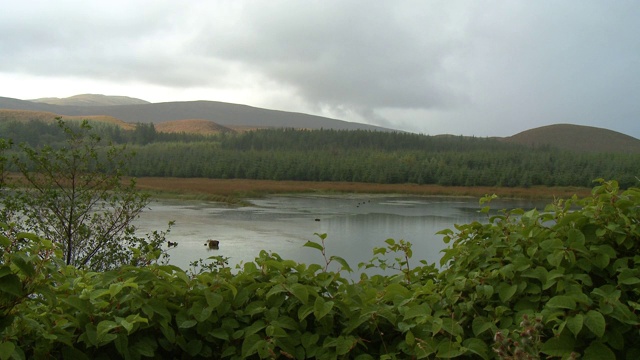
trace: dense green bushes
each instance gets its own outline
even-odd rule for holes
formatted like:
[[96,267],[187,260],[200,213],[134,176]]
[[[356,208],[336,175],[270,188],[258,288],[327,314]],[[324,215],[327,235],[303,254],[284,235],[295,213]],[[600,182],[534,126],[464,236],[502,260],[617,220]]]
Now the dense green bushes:
[[[596,185],[590,198],[557,201],[544,211],[510,210],[489,218],[487,223],[474,222],[441,232],[452,246],[445,250],[440,269],[428,264],[412,265],[410,245],[388,239],[386,248],[374,249],[374,260],[361,266],[386,268],[386,275],[362,276],[357,283],[346,279],[341,272],[328,271],[334,263],[346,270],[349,266],[339,257],[327,257],[324,265],[304,265],[264,252],[238,270],[220,267],[198,274],[189,274],[173,266],[123,267],[103,273],[88,272],[63,265],[56,256],[57,250],[51,242],[23,234],[1,238],[2,260],[0,267],[0,358],[247,358],[356,358],[360,359],[397,358],[501,358],[573,357],[580,355],[585,359],[632,359],[640,357],[640,303],[640,188],[619,191],[616,181]],[[308,247],[322,250],[325,236],[321,234],[319,243],[307,243]]]

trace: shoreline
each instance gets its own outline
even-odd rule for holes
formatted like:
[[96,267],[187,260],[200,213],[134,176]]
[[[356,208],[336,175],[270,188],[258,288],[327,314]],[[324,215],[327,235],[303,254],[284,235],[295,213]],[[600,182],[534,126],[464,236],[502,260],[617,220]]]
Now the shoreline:
[[138,189],[149,192],[152,198],[179,198],[204,200],[238,204],[244,204],[244,199],[261,197],[272,194],[300,194],[304,193],[327,194],[335,193],[390,194],[399,194],[431,196],[481,197],[487,195],[495,194],[502,198],[548,200],[556,198],[569,198],[575,194],[581,197],[590,195],[592,188],[570,187],[556,187],[534,186],[529,188],[491,187],[472,187],[406,184],[386,184],[339,182],[283,181],[265,180],[187,178],[136,177]]

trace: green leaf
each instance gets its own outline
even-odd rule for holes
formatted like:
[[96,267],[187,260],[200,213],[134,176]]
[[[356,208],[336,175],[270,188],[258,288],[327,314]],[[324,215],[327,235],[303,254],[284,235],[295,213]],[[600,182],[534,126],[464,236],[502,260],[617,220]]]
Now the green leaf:
[[585,243],[585,237],[583,233],[579,230],[574,228],[568,231],[567,236],[567,242],[570,246],[574,247],[577,245],[584,245]]
[[289,286],[289,290],[301,303],[306,304],[308,301],[309,293],[306,286],[298,283],[294,283]]
[[510,286],[506,284],[500,284],[504,286],[499,286],[499,290],[498,291],[500,299],[502,302],[506,302],[513,297],[513,296],[516,292],[518,288],[518,286],[514,284]]
[[555,250],[557,251],[551,253],[547,256],[547,260],[549,264],[555,267],[559,267],[563,259],[564,255],[563,251],[559,251]]
[[116,296],[123,288],[123,284],[121,283],[114,283],[116,284],[111,284],[109,287],[109,293],[111,297],[112,298]]
[[33,276],[35,273],[35,268],[32,262],[27,258],[26,254],[22,253],[18,253],[12,257],[12,261],[14,265],[16,265],[20,270],[22,272],[27,276]]
[[548,273],[547,269],[541,266],[539,266],[534,269],[527,271],[523,272],[521,275],[523,277],[537,279],[541,282],[540,283],[544,285],[547,281],[547,277]]
[[339,263],[342,267],[342,269],[347,270],[345,271],[351,272],[353,271],[349,265],[348,264],[346,260],[341,257],[337,256],[331,256],[330,259],[330,261],[335,261]]
[[475,336],[478,336],[486,331],[490,329],[494,326],[493,322],[492,322],[488,320],[484,317],[475,317],[472,322],[472,330]]
[[411,331],[408,331],[405,336],[405,342],[410,346],[414,346],[415,344],[415,337]]
[[130,357],[129,350],[128,337],[126,334],[122,333],[121,334],[120,333],[116,339],[115,338],[114,344],[120,355],[124,358],[128,358]]
[[299,321],[303,321],[307,316],[314,312],[314,305],[316,304],[312,304],[308,303],[309,304],[305,304],[298,309],[298,317]]
[[470,338],[463,341],[462,346],[467,349],[467,351],[477,355],[484,359],[488,359],[489,357],[488,352],[488,348],[487,344],[483,340],[476,338]]
[[442,329],[448,333],[454,336],[462,336],[464,331],[457,321],[449,317],[445,317],[447,318],[442,318]]
[[190,328],[194,326],[198,323],[196,320],[192,319],[186,319],[188,320],[184,320],[178,323],[178,327],[184,329]]
[[563,295],[559,295],[553,297],[547,302],[546,307],[553,308],[562,308],[572,310],[576,308],[576,301],[570,296]]
[[320,334],[315,333],[313,334],[309,332],[304,332],[306,333],[302,334],[301,341],[301,343],[306,351],[307,350],[308,354],[313,348],[318,347],[319,335]]
[[204,293],[206,301],[208,306],[215,309],[216,308],[224,301],[223,296],[215,292],[209,291],[205,291]]
[[153,357],[155,353],[155,350],[157,346],[155,340],[149,337],[150,336],[146,336],[139,339],[139,340],[132,344],[130,351],[134,351],[144,356],[149,357]]
[[10,342],[3,342],[1,343],[0,344],[0,360],[6,360],[12,357],[15,349],[15,347],[14,343]]
[[404,286],[397,283],[393,283],[385,287],[385,293],[384,298],[388,300],[393,300],[397,298],[405,299],[411,297],[411,291]]
[[103,343],[108,343],[116,339],[117,335],[109,332],[113,329],[120,326],[113,321],[109,320],[104,320],[97,324],[96,333],[96,340],[98,344]]
[[604,317],[599,311],[591,310],[587,312],[584,318],[584,325],[594,334],[599,338],[604,336],[606,326],[606,322]]
[[336,351],[337,355],[344,355],[348,353],[354,345],[356,341],[351,337],[345,337],[341,336],[337,338],[336,347]]
[[593,342],[584,352],[583,360],[615,360],[616,358],[615,353],[606,345],[599,342]]
[[553,337],[548,339],[542,346],[540,350],[543,353],[550,356],[554,356],[561,357],[572,352],[574,348],[575,341],[573,337],[567,334],[567,332],[563,332],[560,336]]
[[293,319],[293,318],[286,316],[281,316],[275,320],[270,323],[273,325],[275,325],[283,328],[284,329],[294,330],[298,329],[299,325],[300,324]]
[[439,358],[454,358],[463,355],[467,350],[462,349],[459,343],[452,341],[448,339],[443,339],[439,344],[437,348],[436,356]]
[[259,347],[264,345],[264,341],[257,335],[252,333],[252,335],[245,337],[244,341],[243,341],[241,350],[243,358],[247,358],[257,352]]
[[198,339],[191,339],[187,344],[187,352],[191,357],[195,357],[199,354],[202,349],[203,345],[202,340]]
[[266,326],[265,322],[262,320],[258,320],[253,323],[247,327],[245,328],[244,335],[246,337],[250,335],[252,335],[265,328]]
[[7,293],[14,296],[22,296],[22,284],[19,277],[14,274],[11,274],[0,277],[0,292]]
[[636,277],[637,271],[636,269],[623,269],[618,276],[618,282],[621,284],[630,285],[634,285],[640,283],[640,278]]
[[219,328],[215,328],[210,331],[209,334],[210,335],[214,337],[222,340],[229,341],[229,336],[225,329]]
[[317,320],[321,319],[329,313],[332,309],[334,305],[334,301],[327,301],[325,302],[323,298],[319,297],[317,297],[315,302],[314,304],[314,308],[313,313]]
[[308,241],[302,246],[313,248],[322,251],[324,251],[324,247],[322,245],[315,242],[309,241]]
[[569,330],[573,333],[576,338],[582,329],[583,328],[584,318],[582,314],[575,314],[577,315],[568,318],[567,321],[566,325]]
[[10,239],[7,237],[3,235],[0,235],[0,246],[5,247],[9,247],[11,244],[12,243]]

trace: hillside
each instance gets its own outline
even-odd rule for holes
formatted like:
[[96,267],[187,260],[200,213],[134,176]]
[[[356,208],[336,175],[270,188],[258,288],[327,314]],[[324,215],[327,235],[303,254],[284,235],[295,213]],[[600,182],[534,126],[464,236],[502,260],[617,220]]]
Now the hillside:
[[67,120],[75,120],[79,121],[83,120],[87,120],[113,124],[118,126],[125,130],[131,130],[135,128],[135,125],[110,116],[102,115],[76,116],[63,116],[51,112],[41,111],[10,110],[0,109],[0,122],[5,121],[17,121],[21,122],[40,121],[48,123],[54,121],[56,117],[62,117]]
[[156,131],[167,133],[186,133],[208,135],[226,132],[233,132],[234,130],[220,125],[210,120],[196,119],[190,119],[188,120],[181,120],[169,121],[156,124],[155,127]]
[[56,105],[85,106],[107,106],[126,105],[149,104],[149,102],[141,99],[134,98],[123,96],[110,96],[99,94],[82,94],[64,98],[54,98],[56,97],[35,99],[28,101]]
[[[137,123],[154,123],[158,132],[208,134],[230,131],[241,132],[254,129],[275,128],[396,131],[397,130],[300,113],[264,109],[243,105],[211,101],[200,101],[149,103],[143,100],[119,96],[85,94],[63,99],[49,98],[30,101],[0,97],[0,119],[7,119],[13,117],[18,119],[35,118],[42,120],[50,120],[57,116],[74,119],[85,118],[116,123],[122,127],[130,129]],[[621,133],[601,128],[567,124],[558,124],[531,129],[506,138],[497,138],[505,141],[530,146],[549,146],[576,152],[609,153],[640,153],[640,140]],[[124,102],[129,104],[117,104]]]
[[557,124],[532,129],[519,133],[510,137],[504,138],[505,141],[530,146],[550,146],[572,151],[583,153],[629,153],[640,154],[640,140],[630,136],[610,130],[601,128],[587,126],[568,124]]
[[267,127],[313,129],[358,130],[397,131],[396,130],[365,124],[345,121],[307,114],[265,109],[243,105],[211,101],[166,102],[160,103],[125,105],[97,106],[57,105],[0,97],[0,109],[40,111],[45,111],[66,116],[108,115],[122,120],[129,123],[158,123],[175,120],[194,119],[211,120],[222,126],[237,128],[262,128]]

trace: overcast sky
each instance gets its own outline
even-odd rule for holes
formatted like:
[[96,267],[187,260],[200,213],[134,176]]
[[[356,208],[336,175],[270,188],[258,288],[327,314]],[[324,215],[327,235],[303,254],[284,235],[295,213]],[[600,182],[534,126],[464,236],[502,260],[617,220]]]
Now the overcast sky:
[[200,100],[214,100],[282,110],[303,112],[433,135],[442,133],[483,136],[508,136],[535,127],[559,123],[567,123],[603,127],[640,138],[640,2],[634,0],[516,1],[349,1],[345,0],[195,1],[62,1],[3,1],[0,13],[0,96],[24,99],[71,96],[86,93],[130,96],[153,102]]

